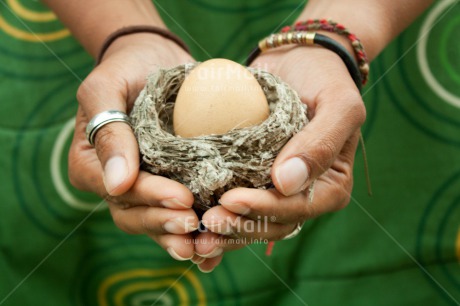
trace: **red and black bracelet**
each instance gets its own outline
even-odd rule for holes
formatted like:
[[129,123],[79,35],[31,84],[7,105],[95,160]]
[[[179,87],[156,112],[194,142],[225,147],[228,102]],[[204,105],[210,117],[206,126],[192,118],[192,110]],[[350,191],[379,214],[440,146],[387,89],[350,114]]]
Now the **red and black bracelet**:
[[336,22],[332,20],[322,19],[308,19],[310,20],[296,22],[294,26],[287,26],[282,28],[281,32],[283,33],[291,31],[316,31],[320,30],[338,34],[343,36],[347,38],[350,42],[354,50],[358,63],[359,69],[361,73],[362,77],[362,83],[364,86],[367,82],[369,73],[369,66],[367,56],[364,47],[359,39],[353,34],[343,25]]

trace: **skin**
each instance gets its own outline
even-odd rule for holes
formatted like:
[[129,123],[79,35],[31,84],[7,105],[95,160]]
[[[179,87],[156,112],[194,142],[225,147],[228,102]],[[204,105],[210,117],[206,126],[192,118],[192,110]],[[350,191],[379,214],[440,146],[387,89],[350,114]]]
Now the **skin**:
[[[115,224],[127,233],[148,235],[178,260],[193,260],[203,272],[210,272],[219,264],[225,252],[241,248],[244,244],[229,243],[229,237],[243,237],[253,239],[279,240],[291,233],[298,223],[345,207],[349,203],[353,182],[352,169],[361,127],[365,120],[365,108],[360,95],[340,58],[333,53],[322,48],[284,47],[263,54],[253,63],[279,76],[298,92],[303,102],[308,105],[310,123],[287,143],[278,156],[272,168],[272,178],[276,188],[271,190],[236,188],[225,193],[220,200],[222,205],[211,209],[203,215],[203,222],[211,231],[197,235],[196,245],[185,242],[192,238],[190,234],[198,225],[198,219],[192,209],[193,195],[186,187],[174,181],[140,171],[138,147],[131,129],[124,123],[113,123],[105,126],[97,133],[93,149],[86,140],[84,130],[90,118],[104,110],[115,109],[129,113],[134,101],[145,82],[145,76],[159,67],[170,67],[194,60],[174,43],[155,34],[134,34],[117,39],[109,48],[102,61],[84,81],[77,94],[79,104],[75,133],[69,156],[69,171],[71,183],[78,189],[94,192],[107,199]],[[427,0],[387,1],[352,0],[330,1],[311,0],[298,19],[325,17],[340,21],[361,39],[371,60],[401,31],[432,2]],[[105,38],[111,33],[124,26],[145,24],[165,27],[151,2],[146,0],[129,1],[117,0],[105,1],[75,0],[45,0],[92,56],[96,56]],[[277,171],[283,163],[293,157],[299,157],[305,164],[308,171],[308,180],[299,188],[294,188],[298,182],[282,183]],[[241,222],[255,222],[262,216],[275,217],[276,221],[268,223],[266,232],[246,232],[227,225],[225,221],[232,220],[232,225]],[[352,53],[350,43],[342,37],[329,33],[322,33],[335,39]],[[310,204],[307,187],[315,180],[314,199]],[[150,188],[157,185],[163,188]]]

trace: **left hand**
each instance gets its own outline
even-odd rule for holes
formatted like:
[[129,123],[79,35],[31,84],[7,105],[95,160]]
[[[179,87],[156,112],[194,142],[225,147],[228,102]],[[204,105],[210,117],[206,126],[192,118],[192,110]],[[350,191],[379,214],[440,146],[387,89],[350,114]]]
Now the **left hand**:
[[[340,58],[332,52],[318,47],[284,47],[276,50],[272,50],[258,57],[252,66],[268,71],[278,76],[296,90],[302,101],[307,104],[310,123],[286,144],[275,160],[271,174],[276,189],[264,190],[248,188],[236,188],[225,193],[220,200],[220,205],[212,208],[204,214],[202,222],[211,232],[199,234],[196,238],[195,252],[207,259],[198,266],[202,270],[211,272],[220,262],[223,252],[238,249],[255,240],[279,240],[292,232],[298,224],[328,212],[336,211],[343,208],[349,203],[353,182],[353,167],[355,152],[358,144],[361,126],[365,120],[366,114],[361,95]],[[315,180],[313,202],[309,202],[308,186]],[[263,221],[268,221],[266,227]],[[242,238],[238,242],[236,237]]]

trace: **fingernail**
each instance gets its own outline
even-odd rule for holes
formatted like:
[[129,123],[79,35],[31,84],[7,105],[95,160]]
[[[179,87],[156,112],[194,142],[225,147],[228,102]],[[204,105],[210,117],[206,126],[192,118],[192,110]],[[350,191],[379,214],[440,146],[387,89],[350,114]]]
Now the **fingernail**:
[[172,198],[170,199],[165,199],[161,201],[161,205],[167,208],[175,209],[186,208],[188,209],[191,208],[190,206],[185,204],[181,202],[176,198]]
[[222,254],[223,253],[223,249],[219,247],[214,248],[212,251],[207,254],[202,254],[196,253],[196,255],[206,258],[213,258],[218,256]]
[[188,220],[184,220],[183,218],[177,218],[167,221],[163,226],[163,228],[168,232],[174,234],[180,234],[192,232],[198,229],[198,228],[192,225],[190,221],[189,223]]
[[194,256],[192,256],[188,258],[180,257],[182,256],[178,255],[172,247],[168,247],[170,248],[167,248],[167,252],[169,253],[171,257],[179,261],[184,261],[189,260]]
[[174,220],[167,221],[163,226],[164,229],[168,232],[174,234],[180,234],[184,233],[184,225],[182,224],[180,224],[180,220],[178,220],[174,219]]
[[107,161],[104,170],[104,182],[106,189],[109,194],[111,193],[124,182],[128,174],[127,162],[125,158],[121,156],[114,156]]
[[233,203],[221,202],[219,199],[219,203],[226,208],[227,208],[231,211],[237,214],[244,215],[248,215],[250,212],[250,208],[244,205],[237,203]]
[[201,221],[201,222],[204,226],[210,230],[215,233],[218,233],[224,235],[229,235],[233,233],[233,230],[229,224],[225,222],[215,222],[204,220]]
[[285,196],[293,195],[300,192],[304,188],[306,187],[306,183],[308,179],[308,170],[306,165],[302,159],[297,157],[295,157],[286,161],[277,168],[275,174],[277,180],[279,184],[280,190]]
[[209,273],[213,271],[215,267],[212,268],[208,270],[201,268],[199,264],[198,266],[197,266],[199,270],[203,273]]
[[191,260],[191,262],[198,265],[202,263],[207,259],[202,257],[201,257],[197,255],[195,255]]

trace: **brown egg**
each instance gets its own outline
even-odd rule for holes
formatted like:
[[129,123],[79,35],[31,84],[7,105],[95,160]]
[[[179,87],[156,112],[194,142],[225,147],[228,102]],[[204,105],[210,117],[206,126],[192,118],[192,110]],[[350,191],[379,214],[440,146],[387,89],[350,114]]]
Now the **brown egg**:
[[178,93],[173,114],[173,123],[175,134],[185,138],[216,134],[224,134],[231,130],[256,125],[268,118],[270,112],[267,100],[263,91],[255,77],[242,65],[226,59],[213,59],[202,63],[195,67],[185,79]]

